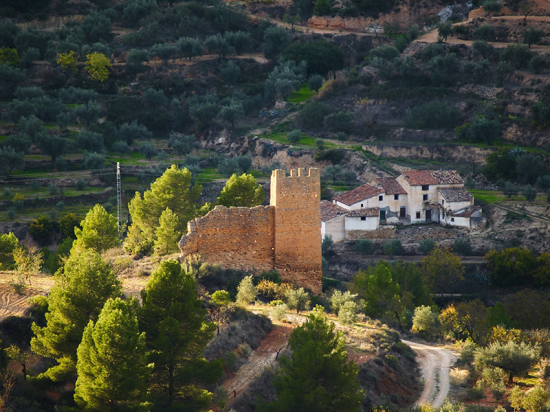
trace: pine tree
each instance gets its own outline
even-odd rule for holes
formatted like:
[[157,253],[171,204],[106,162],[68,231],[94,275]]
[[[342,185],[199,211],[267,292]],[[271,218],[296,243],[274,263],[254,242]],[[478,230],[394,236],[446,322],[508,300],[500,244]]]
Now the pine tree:
[[179,225],[173,229],[184,235],[187,231],[187,222],[205,212],[200,210],[197,205],[203,186],[196,184],[192,186],[192,176],[188,169],[179,169],[177,165],[173,165],[151,185],[151,189],[145,192],[143,198],[138,191],[129,204],[129,210],[132,217],[133,223],[129,231],[129,235],[125,244],[127,251],[134,252],[130,246],[141,243],[133,240],[136,236],[151,240],[156,240],[155,231],[159,224],[161,213],[169,207],[179,219]]
[[46,327],[40,327],[34,323],[32,329],[36,336],[31,339],[31,349],[38,354],[56,359],[60,364],[49,369],[45,374],[55,381],[61,381],[74,374],[76,363],[76,352],[81,340],[84,329],[90,320],[96,321],[105,302],[108,298],[121,296],[121,285],[111,267],[103,261],[98,253],[89,249],[84,249],[77,253],[71,254],[64,267],[55,274],[55,283],[48,298],[48,311],[46,315]]
[[143,400],[146,393],[146,382],[149,372],[146,361],[145,333],[140,333],[135,311],[138,304],[135,300],[125,301],[117,298],[108,300],[102,310],[96,323],[90,320],[84,331],[77,353],[78,354],[77,369],[78,377],[75,388],[75,400],[77,405],[88,410],[106,411],[121,407],[137,406]]
[[220,205],[223,205],[227,207],[233,206],[250,207],[261,205],[265,199],[265,194],[264,190],[257,182],[253,175],[244,173],[240,176],[233,174],[227,182],[216,202]]
[[154,394],[155,404],[161,411],[173,404],[186,404],[189,410],[202,410],[210,405],[211,393],[200,388],[199,383],[215,383],[222,373],[222,361],[208,362],[204,357],[204,351],[216,328],[214,324],[205,322],[205,311],[202,307],[202,301],[198,298],[196,280],[189,274],[184,271],[179,263],[173,260],[161,262],[159,267],[153,274],[141,296],[143,304],[139,317],[142,330],[146,332],[147,345],[150,352],[149,362],[154,363],[154,367],[149,384],[150,391]]
[[164,255],[166,254],[178,252],[178,242],[183,234],[176,229],[179,225],[179,219],[170,208],[166,208],[162,213],[159,219],[159,225],[155,232],[156,238],[154,245],[156,254]]
[[77,239],[73,247],[76,248],[89,248],[99,252],[118,246],[118,231],[116,218],[108,213],[103,206],[96,204],[87,214],[85,218],[81,223],[82,229],[75,227],[75,234]]
[[318,306],[309,316],[305,324],[297,328],[292,332],[289,342],[292,352],[291,358],[282,355],[280,362],[282,370],[275,378],[274,384],[278,400],[268,406],[267,410],[274,411],[315,411],[336,412],[357,411],[361,403],[363,392],[360,388],[360,383],[357,377],[358,367],[353,361],[347,362],[347,354],[345,350],[345,339],[342,332],[334,333],[334,325],[323,313],[323,309]]

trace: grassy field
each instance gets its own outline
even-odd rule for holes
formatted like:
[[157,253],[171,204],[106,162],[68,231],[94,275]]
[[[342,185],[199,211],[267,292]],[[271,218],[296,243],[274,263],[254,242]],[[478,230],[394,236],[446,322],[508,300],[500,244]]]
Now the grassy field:
[[294,91],[288,99],[288,102],[293,103],[300,103],[309,99],[315,95],[317,93],[314,91],[309,89],[309,85],[307,83],[303,83],[298,91]]

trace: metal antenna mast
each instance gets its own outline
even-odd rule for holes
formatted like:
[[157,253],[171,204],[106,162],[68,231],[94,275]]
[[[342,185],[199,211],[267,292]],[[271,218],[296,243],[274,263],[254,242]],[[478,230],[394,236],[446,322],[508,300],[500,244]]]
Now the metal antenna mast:
[[121,185],[120,163],[118,162],[117,162],[117,216],[118,238],[118,242],[120,247],[122,244],[122,234],[123,236],[122,229],[121,217],[122,215],[122,206]]

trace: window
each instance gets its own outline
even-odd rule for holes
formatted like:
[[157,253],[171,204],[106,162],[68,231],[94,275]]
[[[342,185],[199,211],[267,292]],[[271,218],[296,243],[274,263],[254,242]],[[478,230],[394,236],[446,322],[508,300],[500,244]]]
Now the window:
[[429,185],[422,185],[422,191],[425,191],[429,190]]
[[365,207],[364,206],[364,204],[361,204],[361,208]]
[[421,217],[421,213],[420,212],[416,212],[416,219],[420,219]]
[[399,200],[399,195],[397,194],[395,195],[394,196],[394,200]]
[[360,218],[362,221],[366,221],[366,217],[362,217]]
[[444,200],[441,201],[442,205],[444,205]]
[[451,218],[451,222],[454,222],[456,220],[453,218]]
[[381,196],[383,195],[379,196],[379,201],[383,201],[383,196]]
[[423,201],[428,201],[428,195],[426,194],[424,195],[423,196]]

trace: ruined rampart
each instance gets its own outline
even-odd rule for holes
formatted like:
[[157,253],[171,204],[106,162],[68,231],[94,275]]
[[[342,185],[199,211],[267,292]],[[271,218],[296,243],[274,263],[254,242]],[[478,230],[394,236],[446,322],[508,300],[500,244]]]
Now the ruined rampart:
[[188,222],[188,234],[182,237],[179,245],[183,256],[199,253],[205,262],[231,268],[249,271],[258,274],[265,270],[275,269],[279,271],[283,280],[292,282],[317,294],[321,293],[322,264],[320,222],[320,173],[318,169],[309,169],[308,174],[305,169],[291,170],[290,177],[282,170],[272,171],[270,205],[251,208],[229,208],[218,206],[204,217]]

